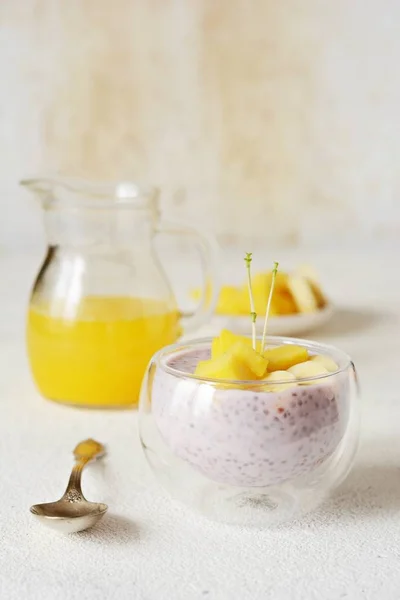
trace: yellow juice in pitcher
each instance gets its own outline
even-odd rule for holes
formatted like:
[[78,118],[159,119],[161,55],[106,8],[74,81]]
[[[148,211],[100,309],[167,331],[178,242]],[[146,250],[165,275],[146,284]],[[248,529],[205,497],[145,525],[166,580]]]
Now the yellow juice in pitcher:
[[179,316],[177,311],[158,301],[140,298],[118,297],[92,297],[83,298],[70,316],[65,309],[61,312],[54,304],[50,310],[45,306],[31,305],[28,315],[27,336],[28,353],[34,380],[42,395],[53,400],[82,406],[123,407],[137,404],[142,378],[151,356],[162,347],[175,341],[180,333]]

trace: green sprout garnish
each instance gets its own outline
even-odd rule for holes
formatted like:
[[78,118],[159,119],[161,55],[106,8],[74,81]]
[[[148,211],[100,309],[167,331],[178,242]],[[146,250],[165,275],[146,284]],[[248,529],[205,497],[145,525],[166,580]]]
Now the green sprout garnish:
[[264,326],[261,345],[260,352],[262,354],[264,353],[265,349],[266,338],[267,326],[270,309],[275,283],[275,281],[279,264],[278,262],[274,262],[274,267],[272,271],[272,276],[270,289],[267,304],[265,318]]
[[252,253],[247,253],[244,259],[246,264],[248,285],[250,304],[250,310],[251,310],[250,314],[252,322],[252,345],[254,350],[256,350],[256,322],[257,314],[255,311],[254,301],[252,289],[251,276],[251,271]]

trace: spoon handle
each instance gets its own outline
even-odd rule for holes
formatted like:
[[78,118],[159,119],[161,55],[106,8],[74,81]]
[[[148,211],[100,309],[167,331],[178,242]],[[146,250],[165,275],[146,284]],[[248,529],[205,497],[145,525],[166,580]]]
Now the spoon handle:
[[66,490],[64,494],[63,498],[67,499],[71,502],[81,501],[84,498],[81,487],[81,477],[84,466],[90,461],[86,458],[82,458],[76,462],[72,470]]
[[105,454],[105,449],[103,445],[91,439],[79,443],[74,451],[76,462],[72,470],[66,490],[62,497],[70,502],[76,502],[85,499],[82,492],[81,485],[81,478],[83,469],[87,463]]

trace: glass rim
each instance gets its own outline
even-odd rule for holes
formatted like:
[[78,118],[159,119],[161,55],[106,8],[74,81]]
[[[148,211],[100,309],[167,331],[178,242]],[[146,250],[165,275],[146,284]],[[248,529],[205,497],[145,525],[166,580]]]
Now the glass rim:
[[[103,182],[96,182],[78,178],[57,176],[23,178],[19,181],[20,185],[27,188],[38,195],[47,207],[80,208],[101,210],[114,208],[154,208],[159,192],[158,188],[133,181],[126,180]],[[57,195],[57,190],[70,195],[67,199]]]
[[[262,380],[247,380],[219,379],[200,376],[172,367],[161,360],[167,356],[177,353],[181,350],[192,350],[202,345],[210,347],[214,336],[208,336],[175,343],[164,347],[155,354],[151,362],[155,362],[157,366],[166,372],[180,379],[188,379],[202,383],[206,383],[241,387],[246,386],[254,388],[261,387],[265,387],[269,383]],[[347,353],[332,345],[299,338],[295,338],[284,336],[266,336],[266,342],[276,341],[276,345],[294,344],[303,346],[307,348],[318,348],[326,351],[320,353],[329,355],[333,354],[341,357],[345,364],[340,367],[335,371],[309,377],[301,378],[296,380],[303,383],[310,382],[318,383],[318,381],[327,379],[345,372],[353,365],[353,361]],[[270,385],[277,386],[290,383],[288,380],[273,380]],[[257,336],[257,340],[261,340],[262,336]]]

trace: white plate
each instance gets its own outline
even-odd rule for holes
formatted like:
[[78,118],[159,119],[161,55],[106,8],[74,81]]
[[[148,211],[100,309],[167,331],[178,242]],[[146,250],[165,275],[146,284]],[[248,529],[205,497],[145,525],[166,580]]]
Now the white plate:
[[[312,331],[325,324],[332,318],[334,311],[332,304],[328,304],[326,307],[316,312],[270,317],[268,321],[268,335],[279,335],[294,336]],[[214,315],[211,322],[212,326],[219,330],[223,328],[228,329],[234,332],[244,334],[250,334],[251,330],[251,326],[250,317],[240,316],[230,316]],[[264,322],[263,318],[257,318],[257,334],[261,336]]]

